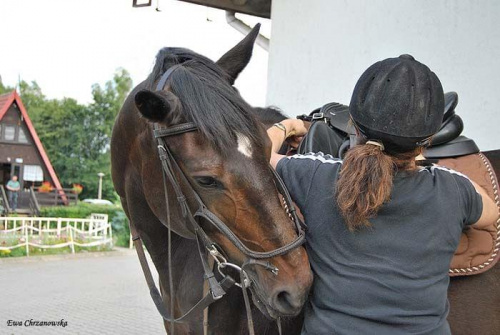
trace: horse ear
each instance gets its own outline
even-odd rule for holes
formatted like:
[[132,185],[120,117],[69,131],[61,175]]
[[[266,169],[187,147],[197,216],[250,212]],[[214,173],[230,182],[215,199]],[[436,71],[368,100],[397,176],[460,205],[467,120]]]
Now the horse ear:
[[230,77],[230,84],[233,85],[236,79],[240,73],[246,66],[249,62],[251,58],[253,50],[254,43],[259,33],[260,25],[261,24],[257,24],[250,32],[247,36],[235,46],[223,55],[216,63],[218,65],[228,73]]
[[171,111],[175,111],[179,105],[179,101],[177,97],[171,92],[167,91],[162,91],[162,93],[155,92],[148,90],[140,90],[135,96],[135,104],[143,116],[149,120],[155,122],[159,122],[164,121],[167,116]]

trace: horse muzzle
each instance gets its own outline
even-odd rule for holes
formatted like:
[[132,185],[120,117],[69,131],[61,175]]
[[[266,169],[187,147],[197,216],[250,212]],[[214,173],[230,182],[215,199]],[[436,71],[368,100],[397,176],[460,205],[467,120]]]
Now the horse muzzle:
[[[250,288],[252,295],[252,299],[254,303],[264,315],[274,319],[281,317],[289,317],[298,315],[302,309],[313,281],[313,276],[304,250],[301,248],[294,251],[303,255],[306,259],[299,266],[292,268],[282,266],[283,263],[278,261],[281,266],[275,267],[278,271],[274,272],[261,266],[246,267],[245,274],[249,278],[251,283]],[[273,264],[271,259],[270,264]]]

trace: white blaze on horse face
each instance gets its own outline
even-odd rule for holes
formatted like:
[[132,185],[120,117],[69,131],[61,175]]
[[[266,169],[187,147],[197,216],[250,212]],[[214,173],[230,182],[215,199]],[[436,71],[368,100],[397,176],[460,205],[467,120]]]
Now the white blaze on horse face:
[[252,158],[252,150],[251,143],[248,137],[245,136],[239,133],[237,133],[237,137],[238,151],[247,157]]

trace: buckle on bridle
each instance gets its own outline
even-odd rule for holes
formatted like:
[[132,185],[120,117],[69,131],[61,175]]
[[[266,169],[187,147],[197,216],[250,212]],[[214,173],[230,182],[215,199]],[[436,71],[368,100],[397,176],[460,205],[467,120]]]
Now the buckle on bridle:
[[218,251],[217,247],[213,244],[211,246],[207,247],[207,249],[210,255],[213,257],[217,264],[219,266],[224,263],[227,263],[227,259]]
[[162,145],[159,145],[157,146],[160,160],[166,160],[167,158],[167,152],[166,148]]

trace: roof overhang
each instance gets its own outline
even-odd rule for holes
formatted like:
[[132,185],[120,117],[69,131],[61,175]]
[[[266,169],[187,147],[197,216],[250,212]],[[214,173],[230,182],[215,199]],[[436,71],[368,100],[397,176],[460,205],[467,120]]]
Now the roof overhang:
[[[251,15],[269,19],[271,14],[271,6],[272,0],[178,0],[181,1],[221,9],[229,11]],[[152,3],[149,1],[149,5]]]

